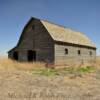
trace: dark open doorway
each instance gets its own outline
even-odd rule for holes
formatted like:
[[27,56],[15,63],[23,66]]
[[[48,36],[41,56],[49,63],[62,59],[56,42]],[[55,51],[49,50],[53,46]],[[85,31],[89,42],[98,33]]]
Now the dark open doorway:
[[36,51],[28,50],[28,61],[36,61]]
[[18,60],[18,52],[16,50],[13,54],[13,56],[14,60]]

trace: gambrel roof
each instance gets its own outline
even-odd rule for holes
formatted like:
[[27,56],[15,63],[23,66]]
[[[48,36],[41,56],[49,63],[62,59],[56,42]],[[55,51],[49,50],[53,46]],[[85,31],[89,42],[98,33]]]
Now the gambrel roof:
[[44,20],[40,20],[47,30],[51,36],[55,41],[58,41],[70,43],[82,45],[93,47],[96,47],[94,43],[92,43],[92,41],[84,34],[80,32],[75,31],[71,29],[63,27],[59,25],[54,24]]
[[25,30],[32,21],[34,22],[34,19],[39,21],[40,22],[41,22],[44,27],[48,32],[53,40],[56,42],[60,42],[61,44],[61,42],[69,44],[69,43],[72,44],[83,46],[92,48],[96,49],[96,47],[94,43],[84,34],[80,32],[75,31],[71,29],[63,27],[63,26],[52,23],[45,20],[43,20],[32,17],[25,26],[23,30],[18,43],[16,47],[10,50],[9,52],[17,48],[20,43],[23,37],[23,34]]

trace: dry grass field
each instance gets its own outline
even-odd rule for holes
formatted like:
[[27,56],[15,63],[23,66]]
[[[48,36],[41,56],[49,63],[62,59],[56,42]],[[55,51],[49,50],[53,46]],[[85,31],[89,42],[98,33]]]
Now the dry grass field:
[[69,67],[55,69],[51,69],[45,68],[45,63],[38,62],[36,63],[20,63],[10,60],[6,58],[0,58],[0,100],[100,100],[100,57],[97,57],[95,63],[88,64],[76,67],[73,66]]

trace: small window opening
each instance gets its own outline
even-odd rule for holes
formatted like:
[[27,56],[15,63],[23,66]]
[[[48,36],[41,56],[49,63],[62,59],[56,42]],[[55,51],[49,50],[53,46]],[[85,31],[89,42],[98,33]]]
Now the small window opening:
[[65,54],[68,54],[68,49],[65,49]]
[[90,56],[92,56],[92,51],[90,51]]
[[78,51],[78,55],[81,55],[81,51],[79,49]]

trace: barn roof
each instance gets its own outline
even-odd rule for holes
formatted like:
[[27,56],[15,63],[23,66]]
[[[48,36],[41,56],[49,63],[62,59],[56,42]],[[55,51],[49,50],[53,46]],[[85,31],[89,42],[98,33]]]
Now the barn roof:
[[71,29],[63,27],[59,25],[54,24],[50,22],[44,20],[40,20],[41,22],[45,27],[51,36],[55,41],[58,41],[70,43],[82,45],[93,47],[96,47],[94,43],[83,33],[75,31]]

